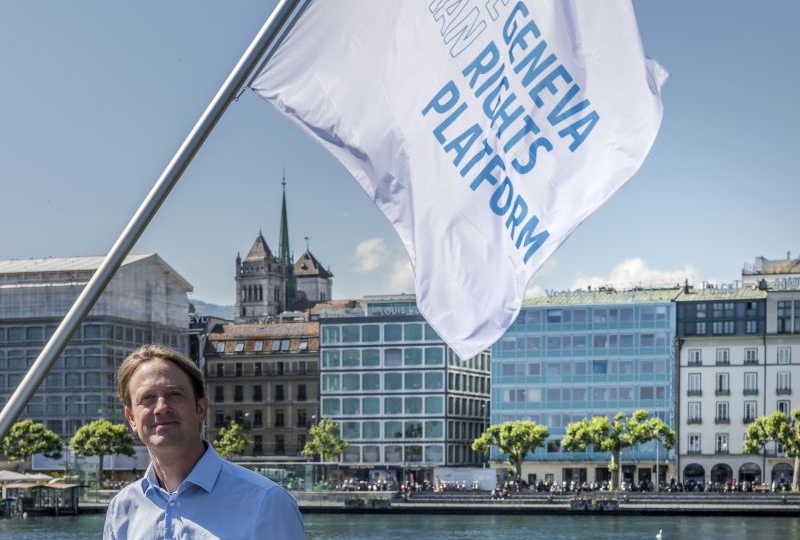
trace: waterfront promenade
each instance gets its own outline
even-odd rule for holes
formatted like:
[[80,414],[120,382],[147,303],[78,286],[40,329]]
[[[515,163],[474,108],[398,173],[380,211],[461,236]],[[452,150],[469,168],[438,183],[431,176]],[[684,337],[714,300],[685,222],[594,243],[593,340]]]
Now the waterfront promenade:
[[[490,493],[479,491],[415,492],[405,497],[393,492],[358,492],[321,491],[317,492],[293,492],[303,513],[397,513],[462,514],[596,514],[611,513],[627,515],[790,516],[800,516],[800,493],[714,493],[694,492],[666,493],[588,492],[580,494],[558,495],[530,492],[514,492],[509,499],[492,499]],[[80,501],[80,513],[105,513],[108,500]]]

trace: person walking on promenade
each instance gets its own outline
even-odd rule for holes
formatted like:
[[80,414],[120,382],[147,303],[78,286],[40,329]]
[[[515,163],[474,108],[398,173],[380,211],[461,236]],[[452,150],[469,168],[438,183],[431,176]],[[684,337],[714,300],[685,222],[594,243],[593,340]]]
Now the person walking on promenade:
[[250,470],[222,459],[202,436],[201,429],[208,407],[202,372],[187,356],[170,348],[158,345],[144,345],[127,357],[117,372],[117,389],[128,424],[147,448],[151,461],[143,478],[126,486],[112,500],[107,510],[103,540],[206,539],[247,540],[252,539],[305,540],[304,525],[296,500],[278,484]]

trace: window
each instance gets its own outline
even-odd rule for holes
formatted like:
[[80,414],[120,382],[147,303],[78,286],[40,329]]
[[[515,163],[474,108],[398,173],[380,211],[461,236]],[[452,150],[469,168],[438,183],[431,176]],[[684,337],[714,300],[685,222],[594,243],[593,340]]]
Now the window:
[[791,402],[786,400],[778,400],[776,410],[788,415],[790,414],[790,408]]
[[791,309],[792,302],[787,300],[788,301],[779,301],[777,304],[777,333],[791,333],[792,329],[791,320],[792,316]]
[[782,371],[777,373],[777,394],[782,395],[786,395],[791,394],[791,373],[787,371]]
[[702,423],[701,412],[701,402],[688,402],[687,415],[687,423],[692,424],[697,424]]
[[716,373],[716,384],[715,391],[716,395],[730,395],[729,380],[729,373]]
[[216,352],[219,353],[224,353],[225,351],[225,342],[223,341],[218,341],[216,345]]
[[284,427],[285,423],[285,420],[284,413],[283,409],[276,409],[275,412],[275,417],[274,426],[277,427]]
[[688,453],[701,453],[701,434],[688,434],[688,447],[687,449]]
[[777,364],[791,364],[791,348],[787,347],[779,347],[777,350]]
[[245,345],[243,341],[239,341],[235,343],[235,347],[234,351],[239,353],[244,352]]
[[259,402],[263,401],[263,389],[262,385],[255,385],[253,388],[253,401],[255,402]]
[[697,322],[696,325],[695,334],[698,335],[705,335],[706,333],[706,322]]
[[730,362],[730,353],[729,349],[716,349],[716,365],[728,365]]
[[220,385],[216,385],[218,386],[215,386],[215,402],[220,403],[224,402],[224,387]]
[[688,365],[702,365],[702,357],[701,353],[702,353],[701,349],[688,349]]
[[402,402],[402,398],[397,397],[384,398],[384,414],[393,415],[402,414],[403,407]]
[[276,385],[275,392],[275,401],[284,401],[285,399],[284,385],[280,384]]
[[754,395],[758,394],[758,374],[755,372],[745,372],[744,375],[744,384],[743,391],[744,395]]
[[235,386],[234,387],[234,402],[242,402],[243,400],[243,386],[241,385],[237,385]]
[[716,434],[716,445],[715,450],[717,454],[729,454],[728,441],[728,434]]
[[749,320],[745,321],[745,333],[748,334],[757,334],[758,332],[758,321],[756,320]]
[[387,342],[395,342],[402,341],[403,337],[403,328],[401,324],[386,324],[384,327],[384,340]]
[[715,423],[729,423],[729,403],[726,401],[721,401],[716,403],[716,412]]
[[390,391],[393,390],[402,390],[402,373],[397,373],[391,372],[384,374],[384,390]]
[[698,396],[702,395],[701,386],[701,373],[688,373],[688,382],[687,395],[694,396]]
[[744,351],[744,364],[758,364],[758,350],[755,348],[746,348]]
[[743,419],[744,423],[749,423],[754,421],[757,416],[757,401],[744,401],[744,415]]
[[306,401],[307,399],[307,389],[306,384],[298,384],[297,391],[297,401]]

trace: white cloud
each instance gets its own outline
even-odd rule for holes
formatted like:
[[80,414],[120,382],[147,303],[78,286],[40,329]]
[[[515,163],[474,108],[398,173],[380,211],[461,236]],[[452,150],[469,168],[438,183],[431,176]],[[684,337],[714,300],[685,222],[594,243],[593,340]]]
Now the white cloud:
[[408,293],[410,294],[415,292],[413,271],[410,262],[407,258],[397,260],[393,263],[388,286],[389,290],[401,293]]
[[388,259],[389,255],[389,251],[383,239],[379,238],[372,238],[361,241],[357,246],[353,257],[354,265],[352,270],[363,273],[373,271],[381,267]]
[[641,257],[626,260],[613,267],[607,276],[578,276],[569,288],[573,290],[578,289],[586,289],[589,285],[593,288],[608,285],[618,289],[625,289],[637,286],[648,287],[664,287],[682,285],[686,279],[692,284],[697,271],[691,264],[681,268],[667,270],[651,269]]

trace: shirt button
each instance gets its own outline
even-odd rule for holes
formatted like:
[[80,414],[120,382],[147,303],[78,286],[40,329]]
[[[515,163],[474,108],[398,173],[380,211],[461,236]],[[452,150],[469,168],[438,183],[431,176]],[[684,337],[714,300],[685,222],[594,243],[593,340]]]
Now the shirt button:
[[168,504],[172,507],[174,507],[175,504],[174,501],[172,501]]

